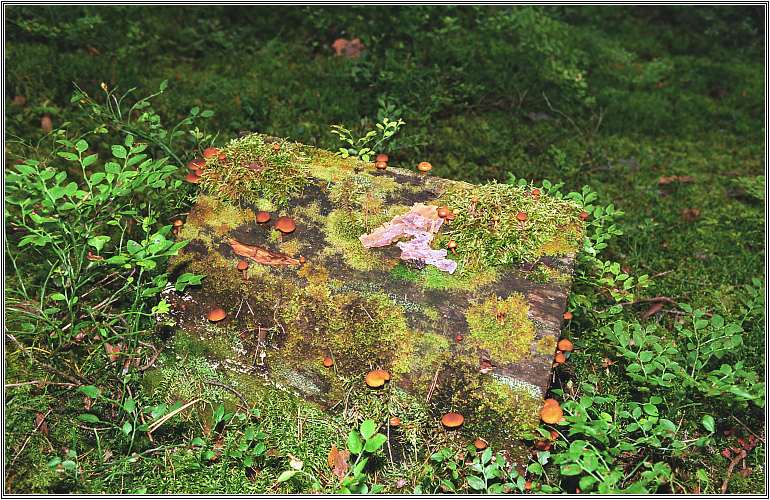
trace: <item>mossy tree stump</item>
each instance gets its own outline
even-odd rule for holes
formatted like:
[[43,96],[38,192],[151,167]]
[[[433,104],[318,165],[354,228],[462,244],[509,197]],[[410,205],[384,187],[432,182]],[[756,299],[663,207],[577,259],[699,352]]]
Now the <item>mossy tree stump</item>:
[[[377,169],[373,163],[341,158],[329,152],[256,134],[239,139],[208,157],[205,168],[198,170],[201,192],[178,235],[191,241],[171,263],[172,276],[187,272],[206,275],[202,286],[189,288],[183,295],[172,290],[165,292],[176,333],[203,344],[213,366],[239,373],[234,388],[246,382],[288,390],[332,413],[341,411],[354,418],[373,418],[385,425],[392,416],[400,418],[403,435],[413,432],[469,443],[479,436],[497,447],[508,446],[537,425],[539,409],[548,386],[571,276],[574,253],[583,235],[578,206],[527,187],[494,184],[476,186],[397,168]],[[446,256],[458,265],[452,274],[418,260],[403,261],[395,244],[367,250],[359,239],[417,204],[445,207],[449,214],[431,242],[432,249],[453,248]],[[450,411],[466,417],[458,431],[444,431],[439,420]],[[379,389],[365,385],[366,374],[381,368],[391,376]],[[291,217],[296,229],[286,234],[275,229],[279,217]],[[214,308],[223,308],[227,317],[214,323],[207,317]]]

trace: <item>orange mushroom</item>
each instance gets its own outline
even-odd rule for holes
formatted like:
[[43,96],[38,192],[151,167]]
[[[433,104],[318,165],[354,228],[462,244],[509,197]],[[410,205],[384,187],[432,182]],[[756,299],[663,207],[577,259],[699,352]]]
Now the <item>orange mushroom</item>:
[[448,428],[452,429],[460,427],[464,421],[464,417],[460,414],[455,412],[451,412],[442,416],[441,421],[442,425]]
[[586,211],[581,211],[578,217],[582,221],[586,221],[589,217],[589,213]]
[[561,351],[557,351],[557,352],[554,358],[555,363],[560,364],[562,364],[566,362],[566,358],[565,354]]
[[192,171],[199,171],[205,168],[205,160],[201,158],[196,158],[192,160],[187,164],[188,169]]
[[432,169],[432,165],[428,162],[423,161],[423,162],[418,163],[417,168],[421,173],[425,174],[431,170]]
[[474,443],[473,443],[475,447],[478,451],[482,451],[487,448],[488,444],[489,443],[485,440],[479,437],[477,437],[474,441]]
[[366,385],[372,388],[379,388],[384,386],[385,382],[390,381],[390,375],[388,371],[382,369],[378,369],[369,372],[365,377],[365,381]]
[[451,250],[453,252],[451,253],[456,253],[455,251],[457,247],[458,246],[456,241],[454,240],[450,240],[447,245],[447,248]]
[[249,263],[245,260],[241,260],[237,263],[236,267],[238,270],[242,272],[242,276],[244,280],[248,280],[247,270],[249,266]]
[[270,221],[271,217],[270,213],[265,211],[258,211],[256,215],[256,222],[261,224]]
[[203,156],[205,159],[209,159],[218,156],[220,151],[218,148],[214,147],[209,147],[203,150]]
[[526,213],[521,211],[516,214],[516,219],[521,222],[522,222],[526,221],[528,217]]
[[184,222],[180,219],[176,219],[173,223],[173,231],[174,235],[178,235],[181,228],[184,224]]
[[540,416],[543,421],[548,424],[555,424],[559,422],[563,417],[563,412],[558,402],[554,399],[546,399],[540,413]]
[[442,206],[437,209],[437,215],[441,218],[447,218],[451,212],[449,208],[446,206]]
[[377,162],[383,162],[387,163],[389,161],[389,157],[387,154],[381,153],[379,154],[377,154],[375,160]]
[[460,334],[459,334],[455,336],[455,340],[458,342],[461,342],[464,338],[464,336]]
[[533,188],[530,192],[530,193],[533,198],[537,199],[540,197],[541,193],[541,191],[537,188]]
[[327,368],[330,368],[332,365],[333,367],[334,362],[332,358],[328,356],[327,356],[323,358],[323,366]]
[[399,417],[394,416],[389,419],[389,423],[390,427],[398,427],[401,425],[401,421]]
[[566,339],[560,339],[557,345],[558,350],[565,352],[571,352],[573,349],[573,344],[570,340]]
[[209,312],[208,317],[209,321],[214,322],[218,322],[224,319],[227,315],[225,311],[221,308],[218,307],[213,309]]
[[375,167],[380,170],[383,170],[387,168],[387,162],[381,161],[376,161],[375,163]]
[[275,143],[273,143],[273,151],[277,153],[281,148],[281,144],[277,142]]
[[563,319],[568,321],[573,319],[573,315],[570,311],[566,311],[563,315]]
[[284,234],[292,233],[296,229],[296,225],[293,219],[287,216],[281,216],[276,220],[275,227],[277,230]]
[[195,184],[199,183],[200,177],[193,172],[189,173],[185,176],[185,181]]

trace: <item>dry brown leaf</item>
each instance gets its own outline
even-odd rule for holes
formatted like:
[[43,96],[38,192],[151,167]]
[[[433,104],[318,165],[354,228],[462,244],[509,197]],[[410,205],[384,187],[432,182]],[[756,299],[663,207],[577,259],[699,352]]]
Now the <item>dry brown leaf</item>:
[[332,468],[334,475],[341,480],[346,476],[349,467],[347,461],[350,456],[350,452],[346,450],[340,452],[335,445],[333,445],[328,455],[327,460],[329,467]]
[[688,222],[692,222],[698,218],[700,214],[700,209],[696,208],[686,208],[682,210],[681,215],[684,220]]
[[45,421],[45,415],[38,412],[35,417],[35,428],[41,433],[46,436],[48,436],[49,430],[46,422]]
[[53,128],[52,121],[50,116],[46,114],[41,119],[41,128],[45,133],[49,133],[51,132]]
[[694,181],[694,177],[686,175],[684,176],[676,175],[671,176],[661,176],[658,181],[658,185],[667,185],[675,182],[684,183],[689,183]]
[[286,254],[271,251],[262,247],[243,244],[234,239],[229,239],[228,242],[235,254],[248,258],[260,264],[270,265],[275,266],[300,264],[299,260],[292,257]]
[[661,311],[663,308],[663,303],[661,302],[656,302],[651,305],[648,310],[643,313],[641,317],[641,319],[645,320]]

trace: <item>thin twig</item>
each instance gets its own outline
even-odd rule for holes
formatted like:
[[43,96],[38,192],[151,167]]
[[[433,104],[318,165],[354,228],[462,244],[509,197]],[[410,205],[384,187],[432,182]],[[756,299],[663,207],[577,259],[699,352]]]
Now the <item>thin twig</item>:
[[756,434],[744,423],[736,417],[735,418],[735,414],[730,416],[735,420],[742,426],[752,435],[757,439],[764,444],[765,444],[765,440]]
[[429,403],[437,383],[437,381],[439,374],[440,367],[437,369],[435,374],[430,388],[429,389],[426,399],[426,403]]
[[139,368],[139,371],[144,371],[148,369],[153,366],[160,354],[160,350],[156,348],[151,344],[140,341],[140,344],[151,348],[154,350],[154,354],[148,361],[146,364]]
[[741,450],[735,458],[731,460],[726,472],[726,476],[722,484],[721,489],[721,493],[724,494],[727,492],[728,484],[731,477],[734,469],[737,464],[746,457],[747,453],[746,450]]
[[242,402],[244,407],[247,411],[250,410],[250,406],[248,402],[244,396],[239,392],[235,389],[224,383],[214,380],[205,380],[204,383],[220,387],[225,389],[237,396]]
[[43,418],[38,421],[33,431],[28,435],[19,451],[15,454],[8,466],[10,468],[26,447],[28,443],[34,434],[36,432],[37,432],[44,422],[47,417],[53,410],[49,409],[43,417]]
[[196,398],[186,404],[162,417],[154,423],[149,426],[148,432],[152,433],[154,432],[167,421],[172,418],[179,413],[183,411],[189,407],[202,400],[200,398]]
[[74,383],[54,382],[42,380],[33,380],[33,381],[14,383],[5,384],[6,388],[23,386],[30,385],[50,385],[70,387],[78,386],[79,384]]

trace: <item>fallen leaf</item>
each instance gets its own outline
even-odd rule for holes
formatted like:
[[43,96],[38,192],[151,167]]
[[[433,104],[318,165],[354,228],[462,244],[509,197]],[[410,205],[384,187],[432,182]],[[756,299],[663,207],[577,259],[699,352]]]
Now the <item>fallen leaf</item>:
[[93,402],[92,398],[86,396],[83,398],[84,408],[86,410],[90,410],[92,406]]
[[726,448],[721,451],[721,455],[727,459],[729,459],[728,460],[732,458],[732,454],[730,450]]
[[692,222],[698,218],[700,214],[700,209],[696,208],[686,208],[682,210],[681,215],[684,220],[688,222]]
[[667,185],[675,182],[684,183],[689,183],[694,181],[694,177],[685,175],[686,176],[675,175],[671,176],[661,176],[658,181],[658,185]]
[[229,239],[228,242],[236,255],[248,258],[260,264],[270,265],[274,266],[299,264],[299,260],[293,258],[286,254],[271,251],[262,247],[243,244],[234,239]]
[[342,480],[347,474],[349,465],[347,461],[350,455],[350,451],[346,450],[340,452],[337,448],[335,444],[330,451],[328,457],[328,466],[333,469],[333,473],[338,479]]
[[342,38],[337,38],[331,46],[335,51],[335,55],[351,58],[358,58],[365,47],[358,37],[351,40],[349,40]]
[[35,418],[35,426],[37,430],[43,435],[48,436],[49,430],[46,422],[45,421],[45,416],[41,413],[37,412]]
[[649,309],[642,314],[641,319],[645,320],[661,311],[663,308],[663,303],[661,302],[654,302],[649,308]]

